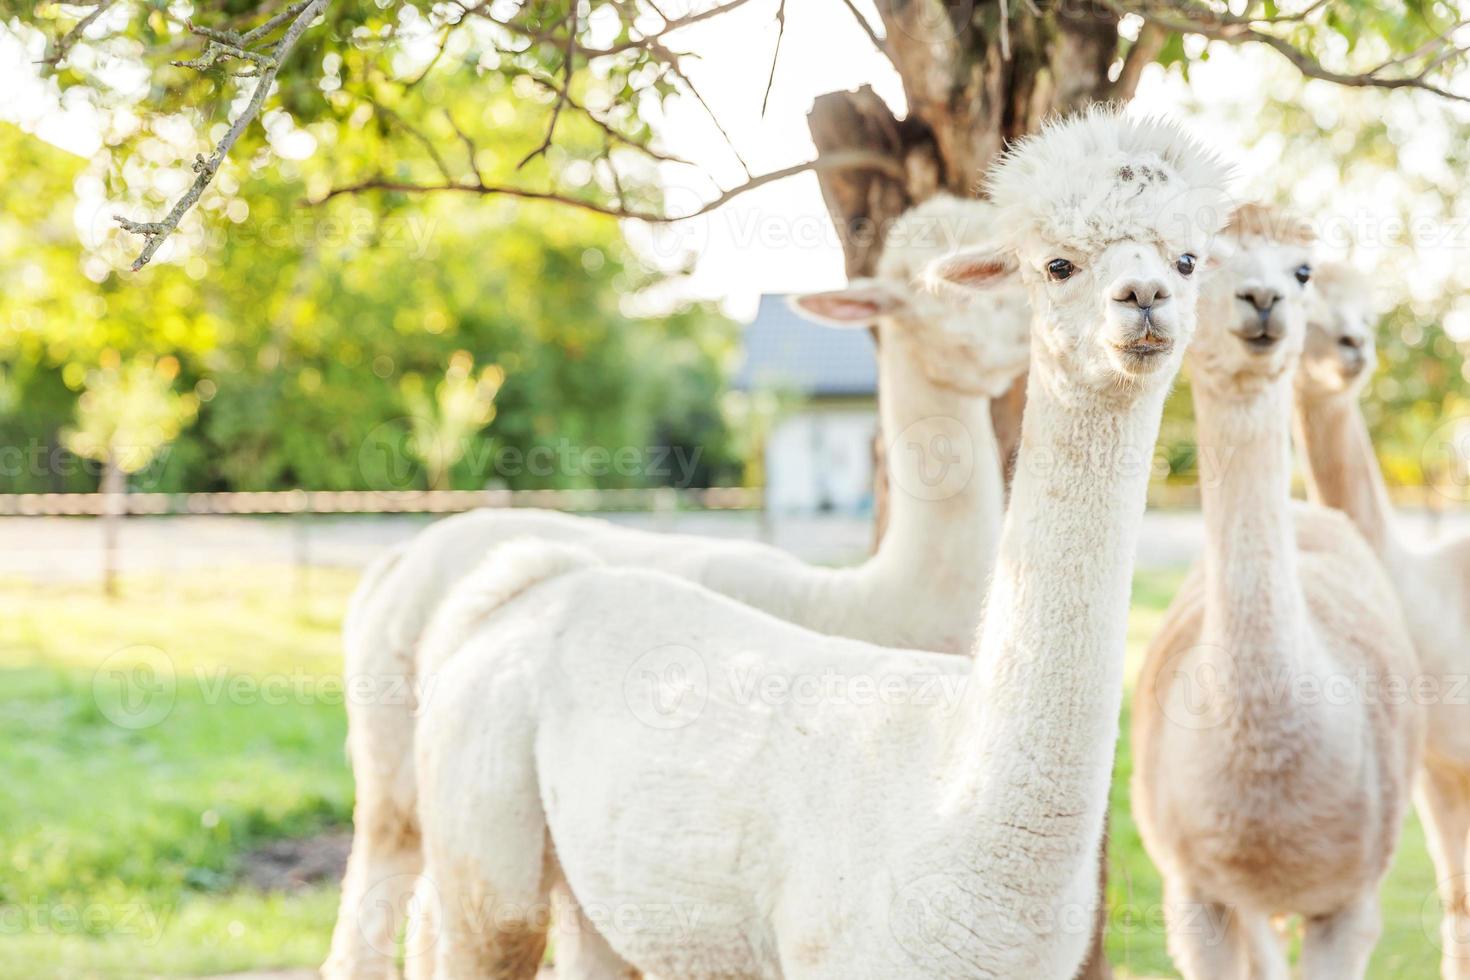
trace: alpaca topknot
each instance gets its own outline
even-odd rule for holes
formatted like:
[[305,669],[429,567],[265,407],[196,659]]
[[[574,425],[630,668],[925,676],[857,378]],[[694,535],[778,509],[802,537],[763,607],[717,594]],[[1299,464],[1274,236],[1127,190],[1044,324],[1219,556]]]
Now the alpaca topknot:
[[1120,106],[1098,105],[1073,115],[1049,121],[1040,132],[1017,141],[992,167],[983,185],[998,210],[998,225],[1014,247],[1030,235],[1039,235],[1052,242],[1092,252],[1124,239],[1154,240],[1197,251],[1226,226],[1234,209],[1226,188],[1232,177],[1232,167],[1170,119],[1128,117]]
[[879,278],[907,284],[920,280],[935,258],[953,252],[960,246],[985,240],[996,231],[996,209],[990,202],[963,198],[941,192],[902,213],[889,228],[877,269]]
[[1317,235],[1311,223],[1304,217],[1288,209],[1259,203],[1240,204],[1232,218],[1228,231],[1230,235],[1242,243],[1249,244],[1257,242],[1305,246],[1311,246],[1316,243]]
[[1350,264],[1337,261],[1315,262],[1312,277],[1312,291],[1319,301],[1328,304],[1356,304],[1368,309],[1372,308],[1372,290],[1369,284],[1372,279]]

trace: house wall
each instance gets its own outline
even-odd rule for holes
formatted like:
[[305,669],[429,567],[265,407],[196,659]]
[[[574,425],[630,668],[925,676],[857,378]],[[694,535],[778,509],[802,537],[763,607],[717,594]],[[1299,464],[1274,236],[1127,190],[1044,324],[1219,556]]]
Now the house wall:
[[776,423],[766,445],[766,503],[772,513],[799,514],[826,512],[865,514],[872,508],[872,442],[878,425],[872,404],[816,404],[807,406]]

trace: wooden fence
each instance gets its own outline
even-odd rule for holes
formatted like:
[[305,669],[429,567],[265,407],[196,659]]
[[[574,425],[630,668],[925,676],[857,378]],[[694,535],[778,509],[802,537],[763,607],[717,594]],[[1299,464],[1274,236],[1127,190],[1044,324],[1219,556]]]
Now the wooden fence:
[[431,513],[451,514],[483,507],[543,508],[574,512],[713,510],[760,510],[764,501],[760,489],[720,487],[701,489],[648,488],[617,490],[350,491],[313,491],[153,493],[0,494],[0,516],[108,516]]

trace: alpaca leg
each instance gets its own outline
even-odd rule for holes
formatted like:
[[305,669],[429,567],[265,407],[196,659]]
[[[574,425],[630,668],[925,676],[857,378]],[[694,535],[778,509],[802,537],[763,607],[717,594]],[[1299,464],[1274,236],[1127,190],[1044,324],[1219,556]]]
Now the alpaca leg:
[[1416,784],[1416,802],[1436,871],[1442,914],[1439,939],[1442,956],[1441,972],[1444,980],[1470,980],[1470,865],[1466,862],[1470,849],[1470,776],[1431,760],[1425,763]]
[[419,927],[411,933],[409,963],[413,980],[429,976],[443,980],[531,980],[537,976],[545,950],[550,919],[549,885],[556,869],[544,858],[544,828],[525,834],[512,821],[496,820],[505,813],[486,814],[486,824],[503,828],[494,838],[492,851],[485,849],[489,841],[450,837],[442,831],[464,828],[452,813],[443,825],[434,827],[435,815],[426,812],[426,865],[420,892]]
[[418,809],[425,861],[422,890],[426,906],[432,907],[434,976],[438,980],[532,980],[538,972],[550,922],[549,888],[559,875],[541,802],[534,747],[535,728],[526,699],[497,687],[497,677],[476,675],[474,658],[461,657],[435,678],[440,691],[419,718],[413,741],[416,763]]
[[1246,952],[1246,960],[1241,977],[1253,980],[1289,980],[1290,966],[1281,936],[1268,915],[1238,910],[1237,915]]
[[[505,896],[484,891],[482,884],[461,877],[454,880],[442,877],[439,885],[443,902],[437,912],[438,926],[434,951],[434,976],[446,980],[535,980],[545,951],[549,918],[546,914],[521,916],[506,914],[509,907],[521,908],[521,903],[507,901]],[[531,899],[526,907],[544,906],[544,896]]]
[[553,887],[555,976],[560,980],[639,980],[640,973],[618,956],[585,913],[566,883],[563,879]]
[[421,876],[419,886],[410,909],[405,939],[405,957],[404,970],[405,980],[431,980],[434,975],[434,949],[440,931],[438,894],[428,879]]
[[1186,980],[1246,980],[1247,959],[1240,924],[1232,907],[1203,898],[1186,882],[1165,882],[1165,912],[1169,953]]
[[390,801],[366,796],[359,800],[354,811],[354,836],[328,959],[321,972],[326,980],[375,980],[396,977],[395,962],[397,933],[408,909],[422,864],[416,816]]
[[401,681],[412,672],[411,659],[387,645],[367,645],[349,653],[349,662],[357,661],[348,678],[349,751],[357,795],[353,818],[353,840],[329,956],[321,971],[326,980],[375,980],[395,977],[396,939],[422,865],[419,828],[415,808],[413,743],[415,703],[408,684]]
[[1381,916],[1375,890],[1334,914],[1308,919],[1305,924],[1300,961],[1301,980],[1350,980],[1366,976],[1369,960],[1381,934]]

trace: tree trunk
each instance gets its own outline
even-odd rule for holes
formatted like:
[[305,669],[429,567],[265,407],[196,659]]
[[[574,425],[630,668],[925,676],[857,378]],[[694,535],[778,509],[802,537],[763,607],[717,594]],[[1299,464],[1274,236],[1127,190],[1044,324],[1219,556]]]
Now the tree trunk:
[[[902,181],[875,171],[837,170],[818,172],[818,182],[842,242],[848,277],[873,274],[887,227],[908,208],[941,190],[969,196],[988,165],[1009,141],[1035,131],[1048,116],[1072,111],[1095,101],[1130,98],[1143,66],[1154,59],[1166,37],[1156,29],[1146,29],[1124,56],[1117,15],[1100,3],[1035,4],[1027,0],[977,0],[875,0],[885,37],[882,47],[901,77],[909,110],[900,120],[870,88],[825,94],[815,101],[808,123],[819,156],[846,150],[876,152],[896,159],[906,176]],[[992,419],[1009,482],[1025,399],[1025,379],[1021,377],[1007,394],[992,403]],[[887,489],[882,444],[875,445],[875,540],[881,540],[887,517]],[[1099,979],[1111,975],[1102,951],[1100,923],[1092,956],[1080,976]],[[1106,853],[1099,873],[1106,880]],[[1116,82],[1109,79],[1117,62]]]
[[[1100,3],[1036,6],[1025,0],[1009,0],[1007,18],[997,0],[876,0],[885,35],[884,50],[900,74],[910,111],[900,120],[870,87],[819,96],[809,115],[809,126],[819,156],[847,150],[877,153],[893,157],[907,174],[903,181],[869,170],[831,170],[817,174],[822,192],[842,242],[848,277],[873,274],[887,227],[908,208],[943,190],[959,195],[970,195],[987,166],[1009,141],[1036,130],[1048,116],[1071,111],[1098,100],[1130,98],[1142,67],[1155,57],[1165,36],[1148,28],[1122,59],[1117,16]],[[997,436],[1008,474],[1019,436],[1025,385],[1024,377],[991,408]],[[886,490],[881,447],[875,447],[875,487],[877,538],[886,523]],[[1115,62],[1119,62],[1117,82],[1108,79]]]

